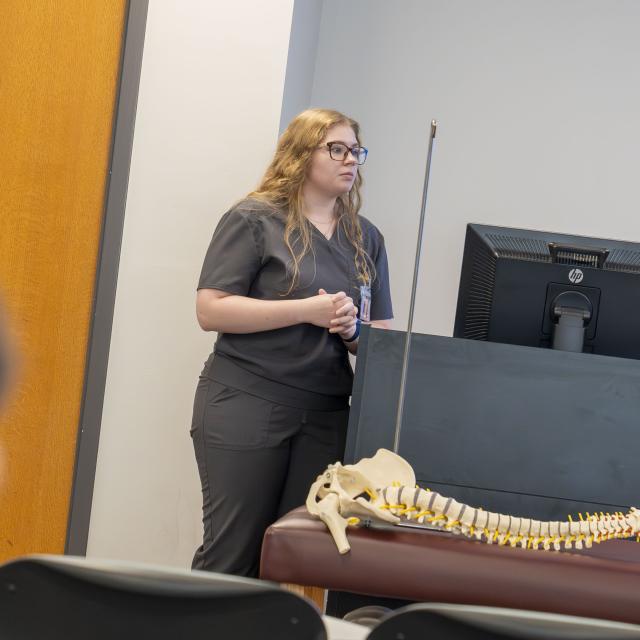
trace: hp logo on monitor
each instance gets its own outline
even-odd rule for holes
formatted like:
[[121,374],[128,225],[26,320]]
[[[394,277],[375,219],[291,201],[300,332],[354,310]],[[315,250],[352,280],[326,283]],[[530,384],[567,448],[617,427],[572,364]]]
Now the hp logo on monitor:
[[575,268],[570,270],[568,277],[571,283],[576,284],[580,283],[584,277],[583,271],[579,269]]

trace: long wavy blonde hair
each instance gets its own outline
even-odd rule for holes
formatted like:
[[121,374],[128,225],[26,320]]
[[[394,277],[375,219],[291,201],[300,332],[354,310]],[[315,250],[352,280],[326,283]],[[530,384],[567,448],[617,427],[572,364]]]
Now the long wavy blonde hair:
[[[310,166],[312,155],[324,139],[330,127],[343,124],[352,128],[360,145],[360,128],[357,122],[341,113],[333,110],[316,108],[305,110],[293,119],[279,139],[274,157],[256,190],[247,196],[264,201],[277,208],[287,212],[284,240],[291,256],[291,281],[286,296],[297,286],[300,276],[300,264],[306,254],[313,251],[311,224],[304,214],[303,186]],[[358,281],[362,284],[369,284],[375,275],[375,267],[364,249],[362,229],[358,217],[361,204],[360,189],[363,181],[358,171],[350,192],[338,196],[336,203],[337,226],[335,231],[341,230],[355,249],[355,270]]]

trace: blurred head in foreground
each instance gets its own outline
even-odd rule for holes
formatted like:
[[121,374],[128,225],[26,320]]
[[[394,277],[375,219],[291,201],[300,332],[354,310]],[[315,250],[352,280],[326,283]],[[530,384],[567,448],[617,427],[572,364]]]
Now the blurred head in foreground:
[[[0,416],[1,418],[9,390],[14,377],[15,367],[15,361],[14,352],[10,342],[4,311],[0,302]],[[4,484],[5,466],[5,461],[4,446],[2,440],[2,433],[0,433],[0,487]]]

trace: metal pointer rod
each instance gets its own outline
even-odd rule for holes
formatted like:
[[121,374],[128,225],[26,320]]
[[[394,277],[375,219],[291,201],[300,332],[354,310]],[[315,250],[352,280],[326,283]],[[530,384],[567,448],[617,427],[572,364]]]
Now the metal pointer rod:
[[425,218],[430,171],[434,140],[436,135],[437,124],[436,120],[432,120],[429,141],[422,200],[416,252],[408,322],[402,365],[399,395],[398,400],[394,438],[393,451],[398,454],[405,399],[406,382],[412,330],[420,260]]

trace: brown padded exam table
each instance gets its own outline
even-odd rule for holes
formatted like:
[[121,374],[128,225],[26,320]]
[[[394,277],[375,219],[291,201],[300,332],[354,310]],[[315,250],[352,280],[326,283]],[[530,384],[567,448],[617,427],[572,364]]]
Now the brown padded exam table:
[[347,532],[352,551],[340,556],[326,526],[301,507],[291,512],[272,525],[265,534],[261,559],[261,578],[277,582],[311,598],[322,608],[325,590],[345,591],[367,595],[417,601],[505,607],[605,619],[640,624],[640,545],[633,541],[619,540],[602,543],[589,550],[549,552],[497,546],[469,540],[449,533],[398,527],[383,530],[350,527]]

